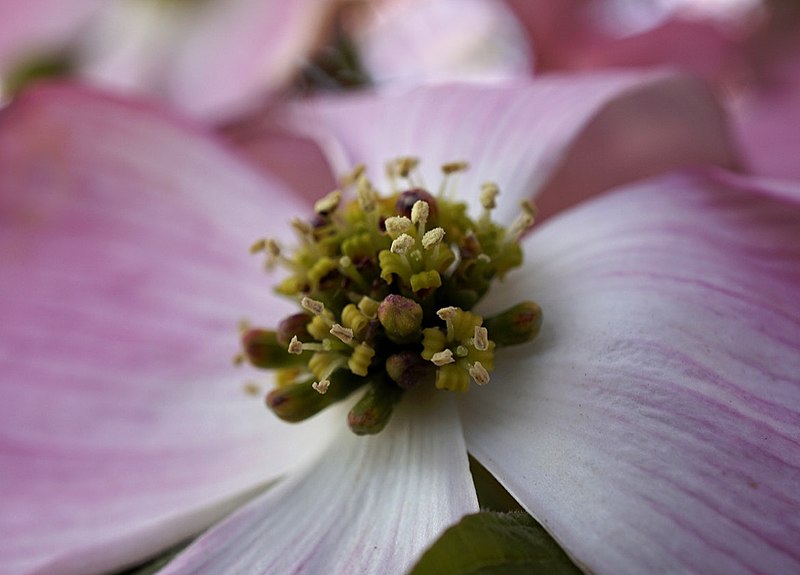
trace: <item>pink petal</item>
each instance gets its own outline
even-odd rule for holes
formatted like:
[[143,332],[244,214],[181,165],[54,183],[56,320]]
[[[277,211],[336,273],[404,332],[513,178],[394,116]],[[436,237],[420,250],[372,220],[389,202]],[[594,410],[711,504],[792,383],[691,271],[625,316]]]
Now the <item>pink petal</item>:
[[85,24],[93,12],[100,5],[100,0],[27,0],[23,2],[8,1],[0,3],[0,71],[4,72],[28,58],[43,55],[50,51],[61,50],[74,38],[81,26]]
[[366,11],[367,20],[354,32],[363,63],[371,78],[377,83],[467,80],[488,81],[527,75],[531,72],[530,50],[523,31],[511,12],[503,3],[495,0],[386,0],[370,3]]
[[[237,321],[244,319],[273,324],[285,306],[268,296],[271,279],[263,275],[259,261],[248,254],[248,246],[261,234],[287,235],[286,219],[304,208],[279,184],[250,170],[213,137],[157,111],[68,87],[45,87],[26,94],[0,115],[0,239],[2,263],[0,314],[3,318],[0,428],[0,571],[18,573],[41,568],[48,572],[88,574],[119,568],[191,535],[230,510],[244,493],[285,471],[316,446],[316,425],[291,427],[277,421],[257,398],[243,392],[244,381],[264,377],[232,366],[231,359],[238,349]],[[59,560],[57,569],[44,566]]]
[[243,119],[222,129],[223,134],[253,166],[273,177],[278,177],[296,192],[297,196],[306,198],[310,205],[335,188],[338,184],[322,151],[314,141],[282,128],[280,120],[284,108],[278,107]]
[[421,396],[405,398],[385,430],[376,436],[364,438],[353,435],[342,423],[332,437],[321,436],[320,441],[329,445],[322,457],[311,466],[262,496],[207,533],[168,566],[163,574],[274,573],[378,574],[406,572],[422,552],[447,527],[465,514],[477,511],[478,506],[469,471],[460,423],[451,397],[424,389]]
[[756,173],[766,176],[784,178],[800,178],[800,163],[797,159],[800,148],[800,131],[796,128],[800,122],[800,41],[797,35],[798,23],[793,29],[794,36],[787,41],[770,47],[775,52],[767,54],[766,70],[761,72],[769,75],[761,85],[755,86],[734,109],[735,126],[749,167]]
[[257,103],[264,93],[282,86],[304,61],[319,40],[335,3],[333,0],[294,0],[290,2],[254,0],[227,0],[208,4],[197,16],[197,20],[185,41],[178,47],[166,88],[170,97],[188,111],[210,117],[224,117]]
[[536,343],[500,353],[491,385],[467,396],[463,411],[468,447],[545,526],[579,563],[594,573],[791,573],[800,571],[800,392],[800,316],[796,302],[800,284],[800,209],[762,194],[762,190],[685,177],[669,177],[644,183],[595,201],[552,221],[527,240],[527,270],[501,285],[485,305],[499,307],[522,297],[537,299],[544,310],[544,328]]
[[396,95],[321,99],[296,110],[294,122],[322,142],[335,168],[343,172],[365,162],[375,182],[383,182],[383,163],[400,155],[418,156],[422,160],[421,173],[428,186],[438,189],[442,163],[463,159],[471,163],[471,170],[459,178],[459,195],[476,205],[481,183],[492,179],[506,194],[496,216],[510,220],[516,213],[518,199],[540,195],[542,212],[553,213],[609,187],[677,166],[711,163],[735,164],[721,113],[708,90],[698,81],[682,76],[627,73],[543,77],[534,82],[500,86],[450,85],[415,89]]

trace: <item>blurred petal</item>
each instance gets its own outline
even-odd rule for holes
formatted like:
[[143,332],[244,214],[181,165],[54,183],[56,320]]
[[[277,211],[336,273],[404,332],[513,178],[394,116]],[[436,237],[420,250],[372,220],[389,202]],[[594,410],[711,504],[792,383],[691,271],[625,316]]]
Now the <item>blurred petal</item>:
[[400,95],[321,99],[296,109],[294,123],[319,139],[336,169],[343,172],[365,162],[375,182],[383,181],[383,162],[405,154],[421,158],[421,174],[428,185],[438,187],[441,164],[466,159],[472,168],[459,178],[459,195],[476,205],[481,183],[494,180],[505,194],[496,216],[507,221],[517,214],[517,200],[540,195],[542,211],[552,213],[617,184],[640,178],[677,166],[708,163],[735,164],[724,121],[715,101],[702,83],[681,75],[630,74],[592,74],[542,78],[534,82],[491,87],[468,85],[451,85],[414,89]]
[[397,82],[412,82],[466,80],[488,81],[527,75],[531,72],[530,50],[523,30],[505,4],[496,0],[387,0],[369,3],[367,18],[355,32],[364,65],[372,79],[380,85]]
[[800,132],[797,128],[800,123],[800,40],[800,23],[794,27],[794,35],[788,43],[777,46],[781,51],[770,55],[769,70],[761,73],[769,74],[762,85],[757,87],[733,109],[735,124],[748,165],[755,173],[766,176],[782,178],[800,178],[800,163],[797,158],[800,147]]
[[306,198],[309,205],[337,187],[337,182],[328,162],[319,146],[312,140],[289,131],[282,127],[279,120],[283,109],[280,106],[255,115],[247,117],[221,129],[223,136],[229,141],[257,168],[272,177],[278,177],[294,191],[297,198]]
[[800,571],[800,522],[796,510],[800,504],[800,324],[797,305],[800,277],[800,208],[772,199],[760,191],[681,176],[652,181],[602,198],[562,216],[528,238],[526,270],[492,292],[486,306],[498,306],[524,295],[539,301],[544,311],[544,329],[533,347],[512,349],[498,356],[491,384],[465,398],[463,414],[468,448],[538,518],[580,564],[598,575],[664,572],[719,573],[787,573]]
[[308,57],[321,38],[334,4],[334,0],[296,0],[292,2],[253,0],[233,0],[201,2],[142,2],[138,0],[121,0],[107,5],[94,20],[90,33],[82,38],[80,55],[86,75],[107,85],[127,90],[135,89],[167,98],[185,111],[214,120],[223,120],[261,102],[271,92],[283,86]]
[[334,5],[335,0],[294,0],[290,1],[226,0],[207,4],[197,17],[187,38],[178,48],[166,85],[167,94],[189,112],[214,117],[224,117],[256,103],[267,92],[282,86],[303,63],[320,38]]
[[100,0],[27,0],[23,2],[8,1],[0,3],[0,72],[6,73],[9,68],[28,58],[38,56],[52,50],[62,50],[88,20],[95,9],[101,4]]
[[[268,414],[259,398],[246,395],[242,385],[253,374],[232,368],[231,359],[238,347],[237,322],[244,318],[272,324],[284,306],[268,296],[269,282],[247,250],[258,235],[288,233],[284,220],[303,207],[279,185],[254,173],[210,135],[150,109],[67,87],[48,87],[28,92],[0,115],[0,234],[1,256],[0,311],[5,328],[1,333],[0,472],[0,571],[18,573],[69,555],[48,572],[87,574],[115,569],[171,545],[214,521],[236,504],[235,497],[286,470],[314,446],[315,424],[289,428]],[[280,442],[269,441],[280,432]]]
[[376,436],[358,438],[341,422],[334,438],[319,437],[330,446],[314,465],[259,498],[202,537],[167,567],[164,574],[271,573],[381,574],[405,572],[432,541],[463,515],[477,511],[478,506],[469,471],[461,427],[451,396],[424,389],[417,398],[406,396],[385,430]]

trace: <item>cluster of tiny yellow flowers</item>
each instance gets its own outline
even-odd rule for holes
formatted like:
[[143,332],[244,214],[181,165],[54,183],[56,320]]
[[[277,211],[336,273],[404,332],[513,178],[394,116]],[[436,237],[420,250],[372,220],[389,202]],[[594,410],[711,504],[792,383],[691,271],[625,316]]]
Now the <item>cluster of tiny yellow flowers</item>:
[[484,184],[481,191],[482,214],[475,220],[468,215],[466,204],[447,196],[452,176],[468,167],[461,162],[442,165],[443,179],[437,195],[432,195],[420,181],[415,158],[398,158],[386,166],[392,193],[381,196],[360,167],[342,179],[342,189],[330,193],[315,204],[315,215],[310,221],[295,219],[292,223],[298,237],[297,247],[289,254],[275,239],[261,239],[253,245],[252,252],[266,254],[268,267],[283,266],[290,274],[276,287],[277,292],[298,301],[301,311],[282,320],[275,329],[245,329],[242,338],[245,358],[256,367],[276,369],[276,386],[265,399],[269,408],[285,421],[302,421],[364,387],[363,393],[348,415],[348,425],[357,434],[374,434],[384,428],[405,391],[422,384],[452,391],[467,391],[471,380],[480,385],[488,384],[494,365],[494,347],[522,343],[535,337],[541,322],[541,310],[534,302],[523,302],[486,320],[470,311],[488,291],[492,282],[523,262],[519,239],[534,221],[534,206],[525,202],[520,217],[507,229],[490,219],[499,189],[493,183]]

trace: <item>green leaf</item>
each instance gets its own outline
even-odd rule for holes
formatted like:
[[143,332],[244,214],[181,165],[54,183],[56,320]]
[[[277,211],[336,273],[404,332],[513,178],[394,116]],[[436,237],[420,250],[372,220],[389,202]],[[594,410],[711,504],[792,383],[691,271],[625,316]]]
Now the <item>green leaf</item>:
[[450,528],[424,554],[409,575],[436,575],[444,573],[451,575],[580,575],[581,571],[542,527],[530,516],[523,512],[500,513],[492,512],[483,512],[463,517],[461,522]]

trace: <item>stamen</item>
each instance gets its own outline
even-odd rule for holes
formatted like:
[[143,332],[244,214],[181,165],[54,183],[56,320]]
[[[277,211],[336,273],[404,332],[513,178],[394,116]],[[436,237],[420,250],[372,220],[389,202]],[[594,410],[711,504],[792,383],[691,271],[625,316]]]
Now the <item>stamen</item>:
[[467,170],[469,168],[469,164],[465,162],[450,162],[441,166],[441,169],[444,175],[439,191],[439,196],[443,198],[447,195],[447,189],[451,180],[450,176]]
[[499,194],[499,190],[496,184],[489,182],[482,184],[480,197],[480,201],[483,208],[488,212],[496,208],[496,198]]
[[402,234],[396,239],[392,243],[391,248],[391,252],[397,254],[401,255],[405,255],[414,245],[415,241],[412,237],[406,234]]
[[288,346],[288,353],[298,355],[305,351],[324,352],[331,351],[331,341],[327,339],[324,340],[320,343],[308,343],[300,342],[295,335]]
[[474,329],[473,345],[477,351],[487,351],[489,342],[488,335],[488,331],[485,327],[477,326]]
[[337,209],[341,200],[341,192],[338,190],[334,190],[321,199],[316,202],[314,208],[315,212],[320,215],[326,216]]
[[329,379],[324,379],[318,382],[312,382],[312,388],[320,394],[323,395],[327,392],[329,388],[331,383]]
[[460,309],[451,306],[443,308],[437,311],[437,315],[446,322],[447,330],[447,340],[452,341],[455,336],[455,331],[453,321]]
[[321,316],[325,310],[325,306],[322,302],[312,299],[308,297],[303,297],[300,302],[302,307],[306,310],[312,313],[317,316]]
[[517,243],[521,237],[534,223],[534,219],[529,213],[524,213],[517,217],[508,230],[509,240]]
[[434,353],[430,361],[435,365],[439,367],[455,362],[452,351],[449,349],[442,350],[444,351]]
[[425,231],[425,226],[429,217],[430,209],[429,204],[423,200],[417,200],[412,207],[411,216],[411,221],[418,226],[418,236],[421,236]]
[[469,163],[462,161],[452,162],[446,163],[441,166],[442,172],[447,176],[456,173],[465,171],[469,169]]
[[352,329],[344,327],[336,322],[330,329],[330,333],[336,337],[341,341],[346,344],[350,345],[353,341],[354,334]]
[[445,234],[444,230],[440,227],[437,227],[425,233],[422,238],[422,242],[423,248],[427,250],[435,246],[438,246],[444,238]]
[[251,254],[255,254],[263,251],[266,247],[266,238],[261,238],[252,244],[249,250]]
[[366,169],[365,164],[358,164],[351,172],[347,173],[340,178],[340,184],[344,187],[348,187],[359,181],[365,173]]
[[359,207],[366,213],[370,213],[374,212],[377,206],[377,198],[374,190],[370,187],[369,182],[366,178],[361,178],[358,182],[357,190],[356,191]]
[[289,344],[288,349],[288,353],[297,355],[302,354],[304,350],[302,341],[301,343],[297,337],[298,336],[293,336],[293,337]]
[[385,222],[386,231],[391,237],[396,238],[400,235],[405,233],[412,227],[412,220],[404,216],[394,216],[386,219]]
[[479,385],[485,385],[490,382],[490,377],[488,372],[479,361],[475,361],[469,369],[469,374],[475,381]]

